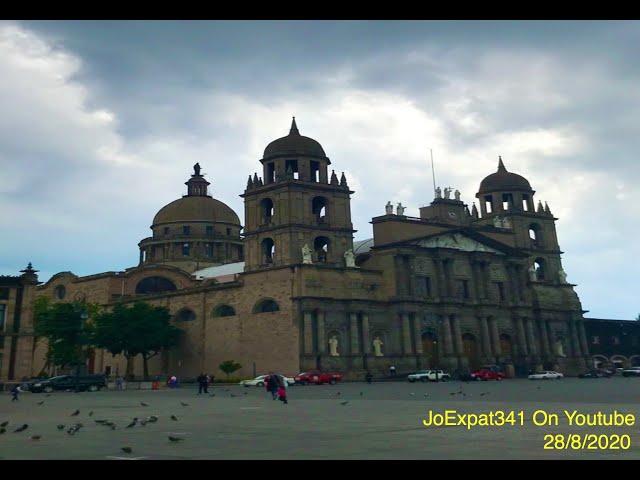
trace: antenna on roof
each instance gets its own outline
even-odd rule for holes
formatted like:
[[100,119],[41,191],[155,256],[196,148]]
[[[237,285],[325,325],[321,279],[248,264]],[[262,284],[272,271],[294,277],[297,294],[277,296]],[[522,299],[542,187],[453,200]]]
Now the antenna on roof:
[[432,174],[433,182],[434,194],[434,198],[436,195],[436,187],[435,174],[434,165],[433,154],[432,149],[430,149],[431,157]]

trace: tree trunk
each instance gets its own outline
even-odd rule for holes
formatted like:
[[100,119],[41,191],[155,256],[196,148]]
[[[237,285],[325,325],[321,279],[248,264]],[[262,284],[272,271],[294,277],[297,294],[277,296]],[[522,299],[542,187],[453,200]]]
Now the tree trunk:
[[127,360],[126,373],[125,375],[128,381],[132,381],[134,378],[134,374],[133,370],[134,364],[134,360],[135,356],[131,355],[127,355],[129,356],[126,356]]

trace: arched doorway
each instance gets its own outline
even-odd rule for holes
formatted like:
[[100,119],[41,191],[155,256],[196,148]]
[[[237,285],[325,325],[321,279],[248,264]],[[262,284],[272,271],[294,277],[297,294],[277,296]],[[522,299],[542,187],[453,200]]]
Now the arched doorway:
[[463,346],[463,350],[464,356],[468,359],[469,363],[469,368],[472,370],[477,370],[480,366],[479,350],[476,338],[471,334],[467,333],[462,336]]
[[439,353],[437,337],[434,332],[428,331],[423,333],[421,337],[423,354],[424,358],[424,368],[439,368]]
[[513,357],[513,345],[512,340],[510,335],[506,334],[501,334],[499,337],[501,351],[502,355],[506,360],[510,361]]

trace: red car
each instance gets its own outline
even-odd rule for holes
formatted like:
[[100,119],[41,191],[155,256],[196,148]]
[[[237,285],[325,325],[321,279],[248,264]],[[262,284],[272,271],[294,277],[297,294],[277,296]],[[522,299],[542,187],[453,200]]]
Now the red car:
[[306,385],[310,383],[319,385],[321,384],[328,383],[333,385],[342,380],[342,374],[336,373],[321,372],[316,370],[312,370],[314,371],[303,372],[299,374],[294,377],[296,384]]
[[475,380],[480,380],[484,381],[493,380],[497,380],[499,381],[505,378],[505,374],[495,365],[488,365],[484,366],[478,370],[471,373],[471,377]]

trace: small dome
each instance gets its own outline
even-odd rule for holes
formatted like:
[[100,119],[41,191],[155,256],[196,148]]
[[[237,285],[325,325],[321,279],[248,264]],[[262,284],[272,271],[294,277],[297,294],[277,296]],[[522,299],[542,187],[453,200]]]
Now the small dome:
[[265,149],[263,159],[279,156],[288,155],[302,155],[318,157],[327,157],[321,145],[315,140],[305,136],[301,136],[297,128],[294,117],[289,135],[272,141]]
[[240,225],[240,220],[236,213],[228,206],[224,203],[209,196],[186,196],[168,204],[158,211],[153,220],[153,225],[174,222],[219,222],[230,223],[236,225]]
[[479,192],[480,194],[498,191],[533,191],[528,180],[520,175],[513,173],[507,171],[502,161],[501,157],[499,157],[499,164],[497,172],[487,176],[482,181],[480,185]]

